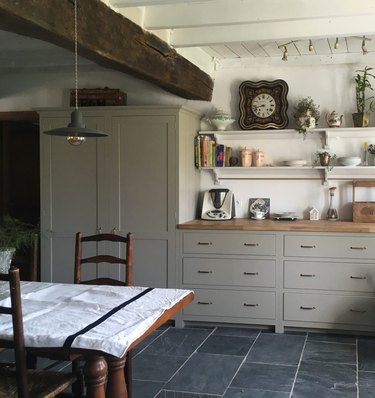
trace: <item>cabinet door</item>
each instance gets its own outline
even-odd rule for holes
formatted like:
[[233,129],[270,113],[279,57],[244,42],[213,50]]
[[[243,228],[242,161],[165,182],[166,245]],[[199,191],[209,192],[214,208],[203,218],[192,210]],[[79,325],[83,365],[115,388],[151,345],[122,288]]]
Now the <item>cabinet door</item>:
[[119,161],[117,166],[118,172],[118,191],[117,196],[119,213],[116,224],[123,235],[131,231],[135,237],[133,268],[133,284],[138,285],[157,287],[167,287],[168,266],[174,266],[176,192],[176,122],[174,116],[142,115],[136,116],[112,117],[112,131],[118,146]]
[[[64,282],[73,282],[75,233],[79,231],[85,234],[95,233],[97,226],[97,215],[98,145],[100,145],[100,139],[87,139],[85,143],[79,146],[71,146],[64,137],[47,136],[42,133],[40,137],[41,141],[41,228],[42,232],[41,253],[41,277],[43,281]],[[69,122],[69,117],[51,117],[41,117],[41,132],[57,127],[66,126]],[[104,120],[100,117],[85,117],[85,124],[91,128],[104,129]]]

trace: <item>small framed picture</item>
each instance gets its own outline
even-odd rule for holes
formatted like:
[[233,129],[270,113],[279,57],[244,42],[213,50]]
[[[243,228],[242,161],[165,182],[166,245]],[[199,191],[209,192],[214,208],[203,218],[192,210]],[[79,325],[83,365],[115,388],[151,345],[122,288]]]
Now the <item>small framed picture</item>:
[[270,198],[250,198],[249,201],[249,214],[250,218],[255,219],[266,219],[270,218]]

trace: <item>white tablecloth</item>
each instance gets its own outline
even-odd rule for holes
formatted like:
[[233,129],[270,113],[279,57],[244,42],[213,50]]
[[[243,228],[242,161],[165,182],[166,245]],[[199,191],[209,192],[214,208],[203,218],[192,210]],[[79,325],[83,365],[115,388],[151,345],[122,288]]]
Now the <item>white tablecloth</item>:
[[[131,287],[97,286],[66,284],[30,282],[22,282],[21,288],[23,309],[25,344],[30,347],[62,347],[66,344],[70,344],[66,339],[70,336],[71,347],[100,350],[118,357],[122,356],[133,342],[147,331],[150,326],[164,313],[192,291],[189,290],[155,288],[147,292],[145,287]],[[0,315],[0,339],[10,339],[13,333],[10,316]],[[0,305],[10,305],[9,290],[4,291],[4,282],[0,282]],[[127,302],[138,295],[142,295],[131,302]]]

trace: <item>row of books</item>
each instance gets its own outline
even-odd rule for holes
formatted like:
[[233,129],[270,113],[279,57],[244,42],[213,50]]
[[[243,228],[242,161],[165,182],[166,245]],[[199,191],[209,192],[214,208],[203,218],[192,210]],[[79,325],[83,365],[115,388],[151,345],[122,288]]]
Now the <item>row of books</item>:
[[195,167],[199,168],[202,167],[220,167],[229,166],[229,159],[231,156],[232,148],[218,143],[214,140],[212,136],[206,135],[199,135],[194,138],[195,160]]

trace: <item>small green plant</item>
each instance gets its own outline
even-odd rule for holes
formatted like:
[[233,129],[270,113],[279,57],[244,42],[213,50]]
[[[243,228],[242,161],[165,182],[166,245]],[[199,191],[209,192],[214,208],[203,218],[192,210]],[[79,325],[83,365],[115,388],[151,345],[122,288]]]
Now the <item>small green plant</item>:
[[355,77],[356,88],[355,86],[356,94],[356,104],[358,113],[371,112],[375,110],[375,104],[373,100],[375,96],[366,97],[366,90],[374,91],[369,80],[369,77],[375,78],[375,75],[369,72],[374,68],[366,66],[363,70],[356,70],[357,73]]
[[310,96],[305,98],[298,102],[297,106],[295,108],[294,118],[296,123],[296,128],[298,132],[306,136],[307,129],[317,126],[320,118],[320,106],[315,104],[314,100]]
[[0,248],[13,248],[16,250],[33,246],[35,235],[39,233],[38,227],[21,221],[17,219],[7,215],[2,218],[0,222]]
[[319,165],[328,167],[328,168],[332,169],[332,163],[336,158],[336,154],[332,153],[325,149],[323,150],[316,151],[315,155],[316,157],[315,161],[315,165]]

